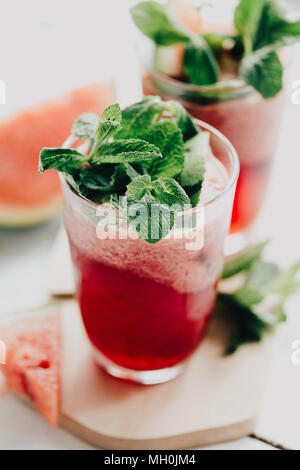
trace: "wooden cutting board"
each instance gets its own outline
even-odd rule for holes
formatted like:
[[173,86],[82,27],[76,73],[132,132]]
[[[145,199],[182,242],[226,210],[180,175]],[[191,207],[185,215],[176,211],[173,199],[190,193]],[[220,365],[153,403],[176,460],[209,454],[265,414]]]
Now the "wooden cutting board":
[[144,386],[123,382],[109,376],[96,366],[92,358],[90,347],[83,328],[77,304],[72,301],[66,302],[62,315],[63,347],[62,376],[62,405],[61,426],[97,447],[111,449],[175,449],[199,446],[238,438],[250,434],[253,430],[260,404],[270,356],[272,352],[273,336],[268,335],[262,343],[243,346],[237,353],[229,357],[223,355],[224,349],[230,330],[230,325],[222,315],[216,316],[211,324],[206,338],[193,356],[187,363],[183,374],[172,381],[160,385]]
[[[234,356],[225,357],[223,353],[230,334],[230,324],[223,315],[216,315],[211,324],[207,336],[194,355],[187,363],[183,374],[172,381],[161,385],[143,386],[126,383],[111,377],[97,367],[92,358],[91,349],[84,331],[77,305],[74,301],[67,301],[62,314],[63,347],[62,396],[61,426],[99,448],[118,449],[170,449],[194,447],[238,438],[249,434],[254,430],[255,419],[258,414],[271,353],[273,349],[273,335],[267,335],[262,343],[244,345]],[[48,274],[48,289],[52,295],[62,297],[74,295],[74,286],[68,242],[63,227],[55,242],[50,259]]]

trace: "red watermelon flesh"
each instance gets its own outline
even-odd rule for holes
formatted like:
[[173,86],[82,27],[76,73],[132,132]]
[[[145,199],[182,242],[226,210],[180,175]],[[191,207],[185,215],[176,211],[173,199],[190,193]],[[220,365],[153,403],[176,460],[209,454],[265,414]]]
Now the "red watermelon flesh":
[[63,98],[56,99],[23,111],[7,119],[0,122],[0,225],[13,226],[29,225],[47,220],[56,212],[61,203],[59,182],[57,172],[50,171],[40,176],[37,171],[39,154],[42,147],[54,147],[61,146],[70,133],[73,121],[83,112],[94,112],[100,115],[106,107],[115,101],[115,95],[113,83],[108,81],[73,91]]
[[60,393],[61,373],[60,369],[61,343],[60,318],[56,310],[55,313],[45,315],[22,318],[22,317],[12,321],[1,327],[0,336],[6,345],[6,364],[0,366],[0,370],[5,376],[8,387],[18,393],[28,395],[34,403],[37,409],[51,425],[56,426],[58,422],[60,406]]

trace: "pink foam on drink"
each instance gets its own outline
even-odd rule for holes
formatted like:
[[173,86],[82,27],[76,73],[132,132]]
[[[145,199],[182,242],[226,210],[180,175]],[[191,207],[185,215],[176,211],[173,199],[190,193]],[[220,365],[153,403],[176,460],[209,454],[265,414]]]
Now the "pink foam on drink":
[[[158,282],[165,284],[182,293],[196,292],[214,284],[222,268],[223,252],[223,241],[229,225],[224,222],[223,213],[211,219],[211,214],[204,213],[204,229],[202,224],[198,231],[185,231],[180,235],[180,239],[174,238],[174,229],[171,235],[155,244],[151,244],[137,237],[131,238],[119,239],[126,236],[127,225],[121,226],[117,228],[113,227],[115,238],[99,239],[96,233],[96,225],[84,212],[78,204],[75,210],[73,205],[68,202],[68,195],[66,200],[65,220],[68,233],[72,244],[76,246],[79,252],[92,260],[112,266],[122,270],[128,270],[142,277],[150,278]],[[201,202],[207,203],[223,191],[229,178],[226,168],[212,155],[207,158],[207,169],[201,195]],[[196,236],[201,241],[204,234],[204,245],[194,249],[186,248],[194,241]],[[133,232],[129,230],[128,233],[132,236]]]

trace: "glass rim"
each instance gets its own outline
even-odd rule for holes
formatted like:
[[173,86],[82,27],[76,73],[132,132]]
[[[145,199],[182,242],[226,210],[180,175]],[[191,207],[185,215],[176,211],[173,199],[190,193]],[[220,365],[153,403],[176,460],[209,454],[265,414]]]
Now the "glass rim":
[[[240,165],[238,156],[237,152],[232,144],[226,136],[219,131],[214,127],[207,123],[199,119],[193,118],[193,122],[195,123],[197,127],[201,127],[215,136],[226,146],[228,153],[230,157],[231,169],[231,174],[227,183],[225,187],[217,194],[210,200],[204,203],[200,203],[195,207],[186,211],[178,212],[178,216],[182,215],[189,212],[195,212],[197,211],[215,204],[227,194],[231,189],[235,185],[238,178],[240,169]],[[61,179],[75,196],[80,199],[86,204],[96,209],[100,204],[90,200],[75,191],[68,182],[62,172],[59,173]],[[67,142],[69,141],[70,137],[65,141],[64,147],[68,147]]]
[[256,93],[252,86],[247,84],[244,80],[236,78],[231,79],[224,81],[219,81],[212,85],[196,85],[189,83],[184,82],[176,78],[172,77],[142,63],[143,66],[149,74],[155,78],[166,83],[172,84],[183,91],[188,92],[194,92],[199,94],[203,94],[212,92],[217,95],[219,93],[233,94],[238,92],[251,93]]

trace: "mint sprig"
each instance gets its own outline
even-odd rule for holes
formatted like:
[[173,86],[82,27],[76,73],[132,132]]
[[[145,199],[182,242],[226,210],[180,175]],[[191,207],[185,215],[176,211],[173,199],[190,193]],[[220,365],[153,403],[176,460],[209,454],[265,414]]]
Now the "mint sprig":
[[234,25],[236,29],[241,35],[244,46],[245,54],[246,56],[252,53],[253,49],[253,40],[257,31],[258,27],[265,3],[265,0],[241,0],[237,6],[235,10],[234,17]]
[[116,138],[120,139],[124,139],[140,137],[150,126],[159,121],[165,109],[165,103],[157,96],[147,96],[140,101],[126,108],[122,112],[122,129],[117,133]]
[[[222,65],[222,59],[223,53],[232,60],[239,65],[239,78],[251,86],[265,98],[271,98],[277,95],[282,88],[283,67],[277,55],[277,50],[283,47],[300,41],[300,21],[292,22],[287,19],[285,11],[279,7],[276,0],[240,0],[235,10],[234,17],[234,24],[238,34],[230,36],[218,33],[206,34],[196,34],[189,31],[174,21],[164,6],[154,1],[138,3],[131,11],[132,17],[139,29],[159,46],[171,46],[175,44],[182,43],[184,47],[182,70],[182,78],[193,84],[211,86],[218,83],[219,75],[219,69]],[[229,53],[225,44],[228,40],[233,44]],[[240,87],[240,81],[236,80],[236,87]],[[212,99],[216,99],[213,92]],[[218,94],[219,99],[223,98]]]
[[179,175],[182,171],[184,163],[184,145],[182,132],[178,127],[175,122],[166,120],[167,121],[158,122],[149,127],[142,136],[146,141],[151,143],[157,147],[165,158],[156,160],[151,162],[148,169],[152,176],[158,178],[164,176],[173,178]]
[[272,47],[275,49],[298,42],[300,39],[300,21],[292,22],[287,20],[285,11],[279,7],[278,3],[273,1],[265,1],[259,24],[256,32],[254,36],[254,50],[260,49],[266,46]]
[[162,5],[154,1],[145,1],[138,4],[131,9],[131,14],[136,25],[144,34],[155,42],[159,46],[169,46],[180,43],[186,44],[183,62],[183,67],[191,82],[200,85],[207,85],[213,83],[218,80],[219,72],[217,62],[212,52],[204,38],[192,33],[174,20],[168,13],[166,8]]
[[117,104],[113,104],[106,109],[103,113],[99,120],[94,136],[95,141],[103,143],[108,141],[107,140],[111,137],[119,130],[121,129],[122,114],[121,113],[120,106]]
[[147,36],[159,45],[166,46],[189,41],[190,33],[184,27],[175,21],[168,15],[164,6],[154,1],[147,1],[136,4],[131,10],[131,13],[137,27]]
[[41,173],[48,169],[54,169],[59,171],[63,171],[67,173],[73,173],[74,169],[78,168],[78,167],[88,163],[88,157],[85,155],[74,149],[62,148],[43,148],[40,155],[39,166],[38,172]]
[[140,162],[146,160],[150,160],[163,157],[159,149],[154,145],[146,141],[139,139],[130,138],[126,140],[119,139],[112,142],[102,144],[93,153],[90,159],[91,165],[99,165],[105,163],[111,163]]
[[269,241],[265,241],[258,244],[249,247],[240,254],[229,259],[225,263],[222,275],[222,279],[226,279],[239,273],[244,270],[249,269],[256,260],[260,259],[264,249]]
[[[137,232],[140,237],[151,243],[155,243],[168,234],[174,224],[176,213],[198,203],[204,172],[205,158],[210,152],[209,145],[197,150],[193,142],[199,136],[206,135],[197,129],[188,113],[180,104],[172,101],[163,102],[160,97],[149,96],[121,111],[117,104],[108,107],[99,118],[91,113],[85,113],[76,120],[72,128],[72,134],[75,138],[87,140],[87,153],[82,153],[75,149],[65,148],[42,149],[40,156],[40,173],[51,168],[63,173],[67,181],[75,191],[90,200],[99,203],[111,201],[114,207],[120,210],[129,223]],[[197,202],[193,191],[183,184],[192,182],[185,176],[188,171],[192,171],[197,187]],[[196,165],[197,151],[199,154],[200,165]],[[126,201],[121,203],[117,200],[121,195]],[[190,141],[194,150],[191,158]],[[181,179],[183,174],[184,178],[182,184]]]
[[89,139],[93,138],[97,129],[99,119],[98,118],[96,114],[92,113],[83,113],[74,123],[72,127],[71,134],[76,137],[80,139]]
[[244,79],[248,84],[253,86],[264,98],[271,98],[277,95],[281,91],[282,87],[283,68],[276,51],[269,51],[267,47],[266,49],[260,49],[243,59],[241,65],[241,73]]
[[219,68],[218,63],[212,51],[204,37],[196,36],[186,45],[183,57],[183,69],[190,81],[192,83],[196,85],[209,85],[217,82],[219,77]]
[[[233,325],[233,333],[226,350],[226,354],[233,354],[243,343],[260,341],[265,333],[280,323],[286,321],[285,304],[286,298],[296,292],[300,285],[297,279],[297,275],[300,270],[300,262],[287,269],[281,269],[274,263],[267,262],[262,259],[262,252],[268,242],[264,242],[248,248],[244,252],[225,263],[223,274],[223,279],[227,279],[224,284],[220,286],[220,292],[218,296],[218,305],[221,310],[225,310],[230,317]],[[240,274],[242,279],[239,287],[228,294],[226,286],[230,281],[230,277]]]

